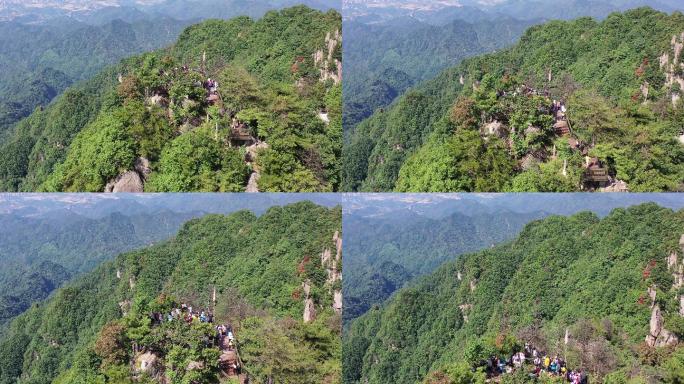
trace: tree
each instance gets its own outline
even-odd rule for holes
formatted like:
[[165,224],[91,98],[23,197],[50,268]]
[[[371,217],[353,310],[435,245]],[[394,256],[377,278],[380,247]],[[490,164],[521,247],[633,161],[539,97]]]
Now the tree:
[[602,96],[590,89],[580,89],[575,92],[568,101],[568,116],[575,134],[577,135],[580,140],[595,147],[596,142],[617,129],[616,122],[616,117],[611,108]]

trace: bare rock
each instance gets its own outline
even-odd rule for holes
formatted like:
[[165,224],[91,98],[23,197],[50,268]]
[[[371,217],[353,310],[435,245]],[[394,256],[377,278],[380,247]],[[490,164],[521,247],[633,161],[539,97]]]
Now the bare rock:
[[660,69],[666,69],[669,64],[669,53],[665,52],[661,57],[660,55],[659,61],[660,65]]
[[342,313],[343,305],[343,298],[342,293],[339,289],[334,292],[333,299],[333,308],[335,312],[339,314]]
[[327,268],[328,267],[331,260],[331,250],[327,248],[322,252],[321,257],[321,264],[322,266]]
[[540,127],[530,126],[526,128],[525,132],[524,132],[526,136],[528,136],[540,133],[541,131]]
[[647,288],[647,293],[651,301],[651,304],[649,305],[653,306],[655,303],[657,291],[655,286],[651,286]]
[[105,192],[110,193],[142,193],[144,189],[143,181],[140,176],[136,171],[128,171],[118,176],[115,180],[108,182],[105,188]]
[[538,160],[531,154],[527,154],[521,161],[521,168],[524,170],[528,170],[533,168],[538,164]]
[[495,120],[495,121],[486,124],[482,126],[480,131],[482,135],[489,136],[495,136],[501,138],[506,137],[506,127],[500,122]]
[[458,306],[461,311],[462,316],[464,320],[464,322],[468,323],[468,314],[469,312],[472,308],[472,304],[462,304]]
[[667,262],[668,270],[671,270],[677,265],[678,259],[677,253],[673,251],[667,259]]
[[168,107],[169,103],[168,99],[160,95],[154,95],[146,100],[146,104],[149,105],[154,106],[158,106],[164,108]]
[[134,166],[134,170],[142,177],[142,179],[146,180],[147,178],[151,173],[152,172],[150,162],[147,158],[142,157],[138,157],[135,162]]
[[333,242],[335,243],[336,249],[336,260],[340,262],[342,255],[342,239],[339,233],[339,231],[336,231],[333,237]]
[[255,161],[258,155],[258,152],[269,148],[269,145],[265,142],[259,142],[254,144],[247,147],[246,148],[246,152],[245,159],[246,161],[251,163]]
[[599,189],[600,192],[629,192],[629,188],[627,183],[621,180],[614,180],[609,186],[602,188]]
[[640,87],[641,92],[644,99],[648,99],[649,91],[649,84],[646,80]]
[[147,352],[137,356],[135,360],[135,368],[138,373],[144,373],[148,374],[152,376],[156,376],[159,372],[161,370],[161,366],[159,358],[157,355],[151,352]]
[[123,301],[118,303],[123,316],[125,317],[130,311],[131,307],[131,303],[129,300],[127,300]]
[[191,361],[188,365],[186,369],[187,371],[191,371],[200,370],[204,368],[204,364],[203,362],[195,361]]
[[258,185],[258,181],[260,177],[260,174],[256,172],[253,172],[250,176],[246,190],[247,193],[259,193]]
[[309,298],[305,299],[305,303],[303,315],[303,319],[304,323],[308,323],[313,322],[316,318],[316,311],[313,299]]
[[672,333],[664,328],[664,320],[660,309],[658,305],[654,305],[652,311],[651,319],[649,324],[650,328],[649,333],[646,338],[646,343],[652,347],[661,347],[671,345],[678,343],[678,338]]

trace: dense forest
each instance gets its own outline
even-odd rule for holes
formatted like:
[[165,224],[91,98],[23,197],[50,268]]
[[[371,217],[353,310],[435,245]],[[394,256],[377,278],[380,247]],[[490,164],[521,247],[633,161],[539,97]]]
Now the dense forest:
[[343,317],[345,325],[375,305],[379,305],[397,290],[413,279],[433,271],[444,262],[452,260],[464,253],[471,252],[511,239],[530,221],[545,216],[543,212],[524,213],[502,210],[494,214],[479,213],[471,215],[455,213],[443,218],[433,218],[407,213],[402,215],[392,214],[379,217],[356,216],[352,214],[345,216],[345,235],[347,240],[345,247],[344,313]]
[[[210,215],[187,222],[174,238],[165,242],[121,255],[60,289],[45,303],[37,304],[14,320],[0,343],[0,383],[159,383],[197,383],[238,382],[238,376],[226,374],[219,362],[224,351],[211,341],[215,334],[215,324],[230,324],[234,332],[242,383],[247,375],[253,383],[335,383],[341,381],[340,346],[341,209],[320,207],[308,201],[283,207],[273,207],[259,217],[246,210],[227,215]],[[182,304],[212,312],[214,324],[200,321],[167,320],[165,315]],[[164,321],[157,321],[153,315],[164,314]]]
[[[587,371],[590,382],[619,383],[654,382],[681,383],[684,377],[683,364],[684,350],[676,340],[684,337],[684,298],[682,289],[684,248],[684,209],[677,212],[650,203],[617,210],[602,219],[588,211],[567,217],[554,216],[529,223],[515,240],[446,263],[431,275],[400,291],[381,307],[373,309],[353,322],[343,341],[344,383],[483,383],[489,375],[486,362],[492,356],[508,357],[528,344],[551,356],[561,356],[570,368]],[[529,382],[530,363],[516,373],[494,376],[496,382],[509,383]],[[561,382],[554,379],[542,375],[542,382]]]
[[675,191],[684,188],[684,133],[682,129],[681,74],[684,16],[678,12],[669,15],[645,7],[621,13],[613,13],[601,22],[586,17],[571,21],[554,21],[527,29],[517,45],[501,52],[467,59],[433,79],[407,92],[388,109],[379,111],[358,126],[345,149],[342,168],[344,191],[595,191]]
[[349,136],[356,125],[377,110],[386,107],[409,88],[436,75],[445,68],[456,64],[465,58],[503,48],[513,44],[534,21],[522,21],[504,17],[494,20],[466,21],[460,18],[443,25],[432,25],[407,17],[403,17],[380,24],[368,24],[352,21],[345,21],[344,26],[345,37],[349,43],[345,45],[343,56],[347,67],[344,90],[344,99],[345,103],[343,121],[345,135]]
[[148,20],[132,22],[117,20],[111,21],[103,25],[89,25],[73,20],[69,22],[44,24],[26,24],[14,21],[0,22],[0,66],[4,69],[0,74],[0,138],[9,134],[8,130],[18,121],[32,113],[37,107],[46,106],[69,86],[79,81],[90,78],[106,66],[114,64],[119,60],[130,55],[156,49],[172,43],[189,23],[167,18],[157,18],[152,22]]
[[341,150],[341,16],[335,10],[324,13],[302,6],[269,12],[257,21],[242,16],[227,21],[212,20],[186,28],[174,46],[124,60],[117,66],[108,68],[89,80],[69,89],[46,108],[37,110],[19,123],[0,148],[0,187],[5,190],[76,191],[150,191],[163,192],[196,191],[333,191],[339,183],[339,158]]
[[183,223],[196,215],[191,213],[180,213],[167,211],[154,214],[143,214],[127,215],[116,213],[95,219],[62,212],[59,216],[34,214],[30,215],[0,214],[0,226],[3,230],[0,239],[0,334],[10,320],[26,310],[33,304],[44,299],[66,281],[83,273],[90,271],[102,262],[112,258],[120,253],[164,240],[174,235]]

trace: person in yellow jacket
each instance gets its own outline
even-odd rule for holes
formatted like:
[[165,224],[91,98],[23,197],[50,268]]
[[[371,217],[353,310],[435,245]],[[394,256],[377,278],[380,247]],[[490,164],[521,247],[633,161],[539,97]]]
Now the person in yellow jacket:
[[551,360],[548,356],[545,356],[544,359],[544,367],[546,370],[550,366]]

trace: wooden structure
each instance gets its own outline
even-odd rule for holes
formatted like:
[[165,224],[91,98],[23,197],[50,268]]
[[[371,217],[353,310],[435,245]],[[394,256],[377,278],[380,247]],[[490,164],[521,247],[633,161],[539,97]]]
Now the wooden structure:
[[564,120],[557,120],[553,127],[555,134],[559,136],[565,136],[570,134],[571,133],[569,125],[567,120],[563,119]]
[[583,184],[590,188],[601,188],[610,185],[611,179],[608,173],[608,169],[603,166],[600,161],[596,158],[588,159],[586,169],[583,176]]
[[238,146],[248,146],[254,144],[256,141],[252,134],[250,128],[245,124],[238,124],[231,127],[230,139],[231,145]]

